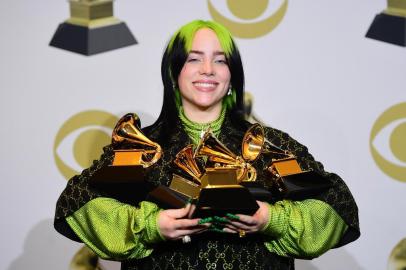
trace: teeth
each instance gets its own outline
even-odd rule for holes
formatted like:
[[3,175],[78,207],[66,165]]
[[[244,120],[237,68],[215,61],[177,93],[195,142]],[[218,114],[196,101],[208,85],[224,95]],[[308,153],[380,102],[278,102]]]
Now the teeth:
[[200,87],[204,87],[208,88],[210,87],[214,87],[217,85],[214,83],[195,83],[196,86]]

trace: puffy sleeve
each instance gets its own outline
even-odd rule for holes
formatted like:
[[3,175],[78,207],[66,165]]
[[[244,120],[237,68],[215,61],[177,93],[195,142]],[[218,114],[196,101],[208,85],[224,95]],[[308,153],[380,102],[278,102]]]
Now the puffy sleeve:
[[[298,201],[283,200],[283,198],[276,198],[273,204],[270,204],[270,221],[266,229],[266,234],[271,237],[267,241],[266,246],[271,250],[281,255],[292,255],[296,257],[313,257],[318,256],[330,248],[338,247],[356,240],[360,235],[358,216],[358,209],[354,199],[349,189],[345,183],[338,175],[331,173],[325,171],[323,165],[315,160],[306,147],[299,143],[284,132],[270,128],[266,128],[265,133],[266,138],[279,147],[289,151],[295,155],[302,170],[312,170],[317,172],[323,176],[323,178],[331,184],[329,188],[319,193]],[[263,163],[268,164],[269,160]]]
[[68,181],[67,185],[61,194],[56,204],[56,207],[54,221],[54,226],[57,231],[63,235],[75,241],[81,241],[66,222],[66,217],[71,215],[89,202],[99,197],[106,197],[106,194],[89,184],[89,181],[95,172],[106,166],[110,165],[112,162],[114,154],[113,147],[110,145],[103,148],[103,153],[99,160],[94,161],[92,165],[87,169],[86,169],[79,175],[74,176]]
[[348,227],[339,215],[335,211],[332,207],[322,201],[312,199],[308,199],[303,201],[295,201],[283,200],[269,206],[270,218],[268,223],[263,230],[266,237],[265,245],[270,251],[282,256],[287,256],[301,258],[313,258],[319,256],[331,248],[337,245]]
[[153,250],[153,244],[163,240],[157,227],[157,217],[160,210],[154,203],[142,201],[137,208],[110,198],[99,197],[87,203],[71,215],[66,218],[66,221],[78,237],[100,257],[106,259],[122,260],[127,259],[139,259],[148,256]]

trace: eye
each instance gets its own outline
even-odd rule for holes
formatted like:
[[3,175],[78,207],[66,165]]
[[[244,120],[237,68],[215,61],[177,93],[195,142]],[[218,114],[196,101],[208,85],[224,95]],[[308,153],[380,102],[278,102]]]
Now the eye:
[[225,59],[217,59],[216,58],[215,63],[222,64],[227,64],[227,60]]
[[406,120],[397,120],[390,123],[380,130],[372,142],[373,147],[388,161],[399,166],[406,166],[406,150],[402,144],[402,139],[406,142],[406,134],[404,134],[406,130]]
[[235,37],[246,38],[255,38],[266,35],[278,26],[286,13],[288,6],[288,0],[257,0],[243,1],[221,0],[207,0],[209,12],[214,20],[224,25],[227,25],[228,28]]
[[392,106],[379,116],[372,128],[370,138],[370,150],[373,158],[377,165],[384,173],[393,178],[400,181],[406,182],[406,102]]
[[61,142],[56,150],[56,152],[63,160],[67,165],[77,172],[79,172],[91,165],[93,160],[98,159],[102,153],[102,147],[110,143],[111,139],[110,138],[112,130],[98,126],[89,126],[87,127],[79,128],[66,136]]
[[106,112],[98,111],[85,111],[71,117],[62,125],[56,136],[54,144],[54,156],[56,164],[63,176],[67,179],[78,173],[92,164],[93,160],[98,159],[102,153],[102,148],[111,142],[111,135],[112,129],[117,121],[117,117]]
[[201,59],[202,58],[196,55],[193,54],[189,55],[186,61],[186,62],[190,63],[197,62],[199,62]]

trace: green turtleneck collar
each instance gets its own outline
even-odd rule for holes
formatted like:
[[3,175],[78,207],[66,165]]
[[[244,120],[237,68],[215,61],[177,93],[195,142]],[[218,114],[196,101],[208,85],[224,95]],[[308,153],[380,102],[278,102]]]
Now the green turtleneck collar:
[[211,122],[202,124],[194,122],[188,119],[185,114],[182,106],[180,106],[179,109],[179,117],[183,125],[186,132],[192,140],[193,144],[197,145],[200,139],[202,134],[210,127],[214,135],[217,136],[219,135],[221,128],[222,125],[224,121],[226,112],[226,107],[224,106],[223,105],[222,110],[219,117],[215,120]]

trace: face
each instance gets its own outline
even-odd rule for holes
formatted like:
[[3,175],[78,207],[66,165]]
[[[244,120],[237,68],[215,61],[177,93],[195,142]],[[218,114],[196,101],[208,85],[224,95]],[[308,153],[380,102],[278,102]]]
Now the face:
[[202,28],[196,32],[192,44],[192,48],[182,69],[178,78],[178,82],[183,106],[185,110],[191,109],[194,110],[205,110],[216,109],[221,110],[222,100],[228,91],[231,75],[226,60],[225,56],[215,32],[207,28]]

